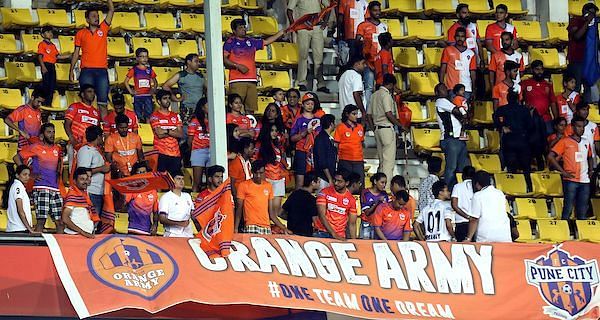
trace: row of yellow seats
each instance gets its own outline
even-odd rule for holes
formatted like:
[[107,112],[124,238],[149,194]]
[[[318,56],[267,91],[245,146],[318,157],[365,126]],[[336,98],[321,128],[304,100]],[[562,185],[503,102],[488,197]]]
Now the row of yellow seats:
[[[496,153],[499,149],[499,135],[497,131],[487,129],[483,129],[482,135],[478,130],[467,130],[468,138],[467,145],[468,150],[472,152],[489,152]],[[440,152],[440,129],[436,128],[420,128],[412,127],[411,132],[412,144],[414,149],[419,152],[427,151],[430,152]]]
[[[564,199],[561,197],[550,199],[522,198],[515,198],[513,204],[513,211],[516,219],[545,220],[560,219],[561,217],[564,203]],[[593,198],[591,199],[593,213],[597,220],[600,215],[600,198]],[[575,219],[574,210],[570,214],[570,219]],[[561,189],[555,187],[556,191],[562,191]]]
[[[419,14],[424,13],[428,15],[433,14],[451,14],[455,13],[455,8],[453,5],[453,1],[439,0],[428,0],[424,1],[424,8],[421,8],[416,4],[420,1],[414,0],[389,0],[384,3],[383,12],[387,14]],[[459,0],[458,3],[467,3],[471,12],[475,14],[490,14],[495,11],[489,6],[488,1],[478,0]],[[494,1],[494,5],[503,4],[507,5],[509,14],[518,15],[523,15],[528,13],[528,10],[524,10],[520,0],[501,0],[497,1]]]
[[[158,5],[162,8],[168,7],[183,8],[198,8],[204,6],[204,0],[114,0],[114,3],[118,5],[123,4],[130,4],[151,5],[153,6]],[[221,8],[225,10],[258,10],[262,9],[257,0],[221,0]],[[95,1],[89,0],[74,1],[66,0],[54,0],[54,3],[61,4],[75,2],[93,2]]]
[[568,220],[535,220],[536,229],[532,228],[532,221],[528,220],[516,220],[517,228],[519,232],[519,237],[515,242],[530,243],[560,243],[572,240],[584,241],[600,243],[600,222],[592,220],[577,220],[575,223],[575,237],[572,238]]

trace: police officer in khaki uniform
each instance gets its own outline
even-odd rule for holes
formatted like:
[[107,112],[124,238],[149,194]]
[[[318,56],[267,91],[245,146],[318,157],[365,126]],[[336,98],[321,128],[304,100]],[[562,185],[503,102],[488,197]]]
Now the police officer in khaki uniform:
[[[297,30],[297,43],[299,51],[299,57],[297,81],[300,91],[307,91],[308,55],[310,47],[312,49],[313,69],[314,76],[317,80],[317,91],[329,93],[323,75],[323,61],[324,37],[323,30],[327,27],[327,23],[329,19],[329,13],[318,26],[314,26],[312,30]],[[294,16],[298,18],[308,14],[320,13],[323,8],[329,6],[329,0],[289,0],[287,8],[287,16],[291,25],[294,21]]]
[[375,93],[371,96],[370,107],[367,111],[368,117],[371,117],[374,128],[379,163],[378,172],[383,172],[390,180],[392,176],[396,161],[396,136],[395,125],[401,130],[401,125],[398,120],[396,114],[396,106],[392,94],[397,82],[396,78],[391,74],[385,74],[383,78],[383,83]]

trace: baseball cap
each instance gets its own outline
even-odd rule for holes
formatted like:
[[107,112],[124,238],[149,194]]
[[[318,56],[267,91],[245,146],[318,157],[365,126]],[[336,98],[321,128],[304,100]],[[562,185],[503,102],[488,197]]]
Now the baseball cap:
[[313,93],[312,92],[308,92],[304,94],[301,100],[302,104],[303,103],[309,100],[313,100],[313,101],[317,102],[318,100],[317,96]]

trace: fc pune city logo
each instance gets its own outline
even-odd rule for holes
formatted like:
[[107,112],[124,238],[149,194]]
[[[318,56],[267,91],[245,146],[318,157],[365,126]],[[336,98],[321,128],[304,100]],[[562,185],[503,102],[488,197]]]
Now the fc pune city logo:
[[87,264],[90,271],[95,278],[102,283],[112,288],[136,295],[151,301],[157,297],[173,283],[178,276],[178,267],[174,259],[164,250],[153,244],[134,236],[127,236],[113,235],[102,240],[91,248],[87,256]]
[[596,259],[586,260],[577,256],[571,256],[570,253],[557,246],[545,255],[539,257],[534,260],[525,260],[527,283],[537,287],[540,294],[548,305],[543,308],[545,314],[553,318],[569,320],[574,319],[581,315],[592,299],[594,295],[599,282],[599,273]]
[[127,188],[128,190],[135,191],[141,190],[145,188],[149,185],[149,183],[148,179],[134,179],[136,180],[125,181],[117,183],[118,186]]

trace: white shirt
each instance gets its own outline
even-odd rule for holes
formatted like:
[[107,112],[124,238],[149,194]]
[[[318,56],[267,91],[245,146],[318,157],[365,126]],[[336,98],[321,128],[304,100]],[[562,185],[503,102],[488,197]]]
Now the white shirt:
[[[364,91],[362,76],[358,72],[353,69],[349,69],[342,74],[339,81],[339,104],[342,109],[347,105],[357,105],[357,104],[354,98],[353,93],[359,91]],[[364,93],[362,99],[364,104]]]
[[21,181],[17,179],[15,179],[9,191],[8,206],[7,212],[8,220],[6,230],[6,232],[12,232],[27,231],[26,226],[22,222],[19,216],[16,203],[16,199],[21,199],[24,213],[28,223],[31,227],[33,226],[32,222],[32,218],[30,204],[30,200],[25,187]]
[[[455,185],[453,189],[451,197],[458,199],[457,205],[459,209],[460,209],[468,215],[469,215],[471,208],[473,193],[472,183],[471,179],[467,179],[462,182]],[[455,215],[455,223],[461,223],[468,222],[470,221],[457,213]]]
[[[94,230],[94,222],[91,220],[89,212],[86,208],[80,207],[66,206],[72,210],[70,217],[71,221],[81,229],[86,232],[92,234]],[[79,233],[65,227],[65,233],[70,234],[77,234]]]
[[452,238],[446,226],[446,220],[454,221],[454,212],[449,201],[443,201],[436,198],[433,203],[424,208],[421,212],[416,221],[424,225],[425,233],[425,237],[426,241],[434,242],[445,241],[450,241]]
[[592,158],[595,165],[597,153],[594,146],[595,138],[594,139],[595,134],[598,129],[598,125],[592,121],[588,121],[584,129],[584,132],[582,136],[583,137],[590,143],[590,147],[592,152]]
[[476,236],[476,242],[512,242],[510,226],[510,221],[506,212],[506,199],[503,192],[490,185],[475,193],[472,200],[471,210],[468,215],[479,219]]
[[[91,169],[100,167],[104,165],[105,161],[102,155],[97,151],[99,150],[88,145],[82,146],[77,153],[77,167],[91,168]],[[104,173],[98,172],[92,175],[90,184],[87,188],[87,192],[90,194],[99,195],[104,195],[104,180],[105,176]]]
[[438,98],[435,104],[438,115],[437,120],[438,124],[440,128],[440,140],[444,140],[446,136],[453,138],[458,138],[460,135],[462,129],[462,125],[458,119],[452,114],[452,110],[456,107],[451,101],[446,98]]
[[[182,192],[180,197],[171,191],[169,191],[162,196],[159,201],[159,214],[166,214],[169,220],[178,221],[186,221],[190,219],[192,211],[194,207],[190,194]],[[165,230],[164,237],[193,237],[192,221],[186,227],[170,226],[165,225]]]

